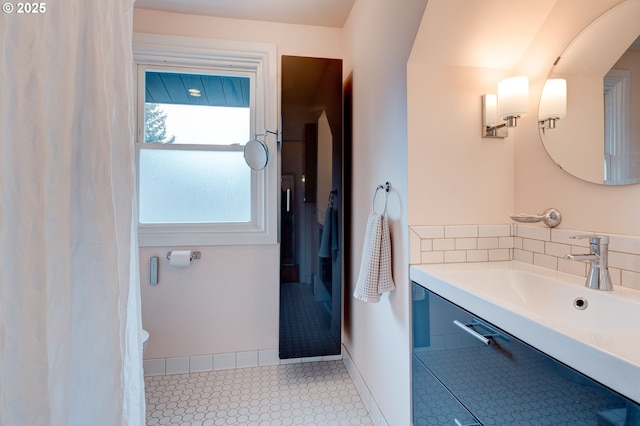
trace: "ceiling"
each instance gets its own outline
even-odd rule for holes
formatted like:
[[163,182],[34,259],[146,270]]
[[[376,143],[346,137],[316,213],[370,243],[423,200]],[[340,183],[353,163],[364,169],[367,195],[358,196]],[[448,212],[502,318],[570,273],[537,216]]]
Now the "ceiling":
[[248,108],[250,104],[249,93],[249,77],[228,76],[151,71],[147,71],[145,75],[145,102],[154,103],[188,105],[201,105],[231,107],[243,107]]
[[135,8],[159,10],[180,13],[215,16],[227,18],[275,22],[317,26],[336,27],[341,28],[347,19],[355,0],[136,0]]

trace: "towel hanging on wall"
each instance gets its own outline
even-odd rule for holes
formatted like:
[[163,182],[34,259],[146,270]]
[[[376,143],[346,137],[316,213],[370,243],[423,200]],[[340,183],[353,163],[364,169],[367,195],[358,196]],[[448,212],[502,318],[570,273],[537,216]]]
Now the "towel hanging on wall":
[[[386,188],[379,184],[374,193],[372,209],[368,219],[359,275],[353,297],[364,302],[378,302],[382,293],[395,290],[395,283],[393,282],[392,271],[391,243],[388,222],[386,214],[387,204],[387,195],[389,191],[389,185],[387,181]],[[385,200],[384,209],[382,214],[375,212],[375,203],[377,192],[385,188]]]
[[324,258],[336,258],[338,250],[338,217],[336,208],[334,206],[334,200],[338,191],[334,190],[330,192],[328,203],[328,206],[325,212],[325,217],[322,231],[320,247],[319,253],[319,257]]

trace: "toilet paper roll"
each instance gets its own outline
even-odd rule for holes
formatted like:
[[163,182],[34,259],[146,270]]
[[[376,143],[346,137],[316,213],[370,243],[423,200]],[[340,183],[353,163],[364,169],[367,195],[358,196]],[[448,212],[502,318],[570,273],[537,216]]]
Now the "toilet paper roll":
[[190,266],[191,260],[192,251],[188,250],[177,250],[171,252],[170,257],[170,266],[185,267]]

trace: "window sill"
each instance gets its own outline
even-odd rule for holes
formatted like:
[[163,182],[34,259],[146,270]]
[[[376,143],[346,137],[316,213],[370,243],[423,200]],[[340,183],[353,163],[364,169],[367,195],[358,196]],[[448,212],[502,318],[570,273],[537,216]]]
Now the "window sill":
[[169,229],[159,226],[144,226],[140,225],[138,231],[139,247],[148,247],[181,246],[221,246],[244,245],[258,245],[277,244],[277,237],[275,232],[258,228],[252,228],[244,226],[242,229],[222,229],[202,228],[200,224],[197,229],[185,227],[179,229],[173,226]]

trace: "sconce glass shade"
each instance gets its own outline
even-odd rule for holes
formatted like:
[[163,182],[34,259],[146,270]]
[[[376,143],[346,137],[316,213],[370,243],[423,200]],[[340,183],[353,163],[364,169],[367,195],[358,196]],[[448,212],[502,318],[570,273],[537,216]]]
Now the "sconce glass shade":
[[550,119],[560,119],[566,117],[566,106],[567,98],[566,79],[548,79],[545,83],[542,93],[539,108],[539,114],[538,121],[544,121]]
[[528,110],[529,99],[528,78],[523,76],[518,76],[503,80],[498,83],[498,100],[497,109],[498,117],[504,120],[515,117],[521,117],[527,114]]
[[484,99],[484,126],[493,127],[498,125],[497,114],[497,95],[493,94],[485,94]]

